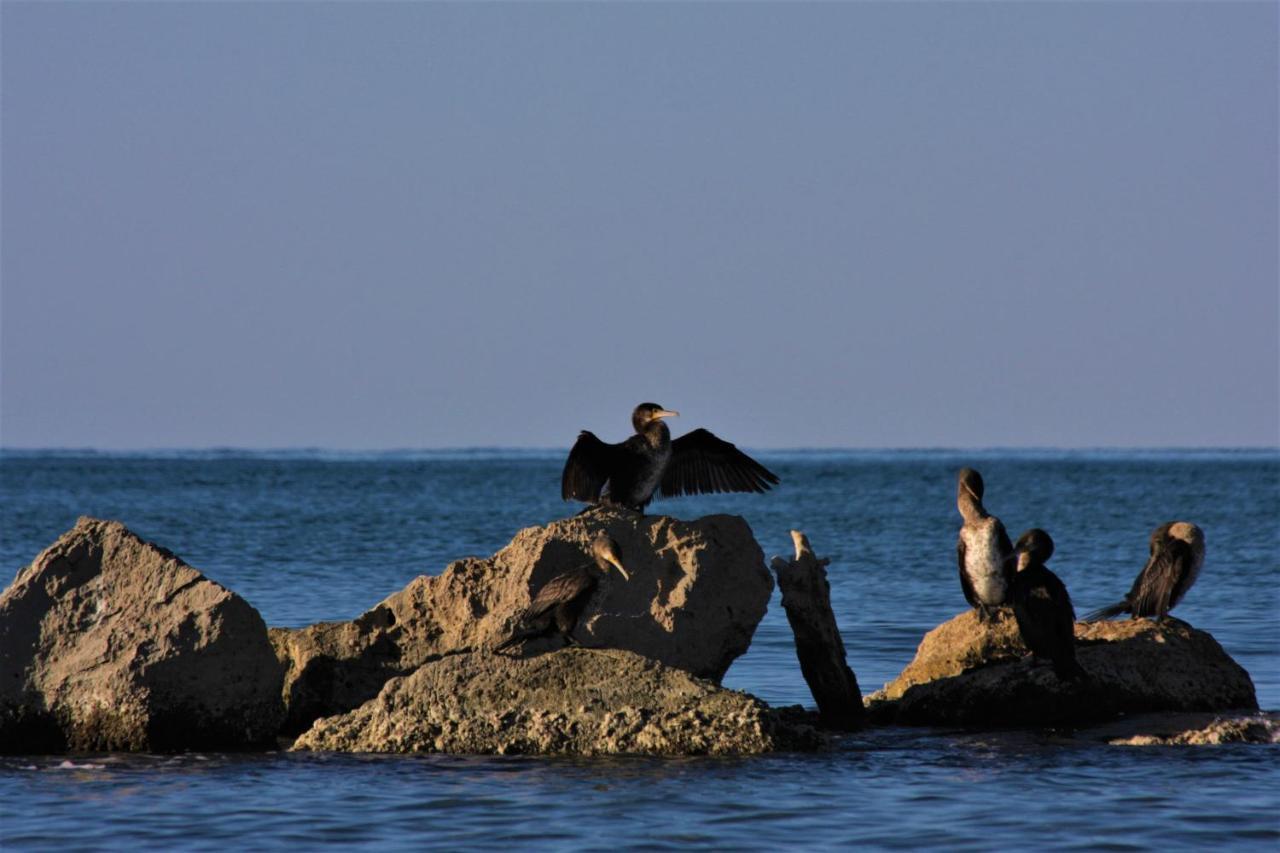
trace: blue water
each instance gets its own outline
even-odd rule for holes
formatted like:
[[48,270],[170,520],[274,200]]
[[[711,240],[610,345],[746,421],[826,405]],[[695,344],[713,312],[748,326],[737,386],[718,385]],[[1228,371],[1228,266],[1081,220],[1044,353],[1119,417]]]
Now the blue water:
[[[281,848],[332,842],[367,847],[747,848],[929,845],[984,849],[1014,843],[1042,848],[1274,847],[1280,838],[1280,747],[1120,749],[1045,732],[974,733],[883,728],[849,737],[833,753],[741,759],[623,759],[580,761],[516,758],[229,755],[32,757],[0,760],[0,846],[7,848]],[[1169,519],[1192,520],[1207,533],[1206,568],[1175,615],[1211,632],[1252,675],[1263,708],[1280,709],[1280,454],[1273,452],[990,452],[760,453],[784,484],[767,496],[719,496],[658,502],[653,509],[685,517],[723,511],[745,515],[768,555],[789,552],[791,527],[805,530],[819,554],[830,556],[833,604],[863,692],[877,689],[908,663],[923,632],[965,609],[955,570],[954,471],[966,463],[981,469],[987,484],[987,503],[1013,533],[1034,525],[1050,530],[1058,546],[1050,565],[1066,582],[1080,612],[1121,597],[1144,561],[1150,529]],[[208,452],[140,455],[9,453],[0,455],[0,571],[14,573],[83,514],[119,519],[250,600],[272,626],[351,618],[422,573],[438,573],[452,558],[493,553],[521,527],[545,522],[575,510],[557,499],[561,454],[475,451],[462,453],[329,454]],[[812,702],[794,660],[789,629],[775,597],[748,653],[731,668],[725,683],[779,704]]]

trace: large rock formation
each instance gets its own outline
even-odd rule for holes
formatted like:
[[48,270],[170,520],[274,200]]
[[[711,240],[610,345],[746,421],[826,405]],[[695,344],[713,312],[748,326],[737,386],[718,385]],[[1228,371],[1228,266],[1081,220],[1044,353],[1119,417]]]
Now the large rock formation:
[[[597,507],[580,515],[520,531],[510,544],[489,559],[469,558],[455,561],[439,576],[421,576],[352,622],[318,624],[300,629],[272,629],[272,639],[287,670],[284,691],[289,711],[285,732],[298,734],[319,717],[347,712],[375,696],[389,678],[410,674],[420,666],[457,650],[488,648],[509,636],[533,592],[556,574],[588,561],[590,538],[603,528],[618,541],[630,582],[611,572],[601,582],[579,621],[576,638],[584,645],[628,650],[717,682],[735,658],[744,653],[767,606],[773,584],[761,550],[744,519],[733,516],[712,516],[689,522]],[[530,641],[524,651],[535,654],[560,647],[560,638]]]
[[697,755],[752,754],[784,749],[815,749],[824,741],[811,726],[791,721],[750,695],[728,690],[627,651],[570,648],[530,658],[514,658],[482,652],[452,655],[421,666],[410,676],[390,680],[376,697],[348,714],[321,719],[295,743],[293,749],[399,753],[422,752],[505,754],[634,754]]
[[80,518],[75,527],[38,556],[0,597],[0,750],[7,753],[76,750],[133,750],[162,751],[192,748],[241,748],[273,742],[284,714],[280,692],[282,674],[260,615],[241,598],[211,581],[167,551],[144,542],[119,523]]
[[926,634],[914,659],[895,680],[869,698],[869,710],[877,721],[905,724],[1016,725],[1071,725],[1107,719],[1123,714],[1158,711],[1209,711],[1258,708],[1254,688],[1248,675],[1209,634],[1171,617],[1159,622],[1144,619],[1076,624],[1077,659],[1090,677],[1070,683],[1058,679],[1046,661],[1033,665],[1010,612],[1001,607],[996,623],[984,626],[970,610]]

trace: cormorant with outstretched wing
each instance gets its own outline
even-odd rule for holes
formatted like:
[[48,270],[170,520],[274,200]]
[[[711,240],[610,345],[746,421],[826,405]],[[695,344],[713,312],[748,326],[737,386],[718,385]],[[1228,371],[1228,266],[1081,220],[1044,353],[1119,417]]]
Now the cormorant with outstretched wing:
[[588,431],[581,432],[567,459],[562,477],[562,497],[566,500],[613,503],[642,511],[659,489],[664,497],[719,492],[763,492],[779,482],[777,476],[729,443],[718,438],[708,430],[698,429],[673,440],[663,419],[678,415],[653,403],[642,403],[633,410],[632,421],[635,434],[619,444],[607,444]]

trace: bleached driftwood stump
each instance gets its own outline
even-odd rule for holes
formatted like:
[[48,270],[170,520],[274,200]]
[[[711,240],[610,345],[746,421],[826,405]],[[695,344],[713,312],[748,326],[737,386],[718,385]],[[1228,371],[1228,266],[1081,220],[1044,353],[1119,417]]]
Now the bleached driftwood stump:
[[795,559],[788,561],[776,556],[771,563],[782,595],[782,603],[795,637],[796,651],[803,675],[817,703],[822,724],[830,728],[853,729],[861,725],[865,713],[856,677],[847,664],[845,650],[830,603],[830,588],[825,569],[830,560],[815,557],[805,534],[794,530],[791,534],[795,547]]

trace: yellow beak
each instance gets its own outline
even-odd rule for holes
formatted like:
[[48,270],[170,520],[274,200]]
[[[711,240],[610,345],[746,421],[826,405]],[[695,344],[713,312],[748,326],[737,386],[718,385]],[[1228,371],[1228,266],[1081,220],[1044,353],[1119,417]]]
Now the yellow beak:
[[628,581],[630,580],[629,575],[618,560],[610,556],[606,558],[610,565],[617,569],[624,579]]

